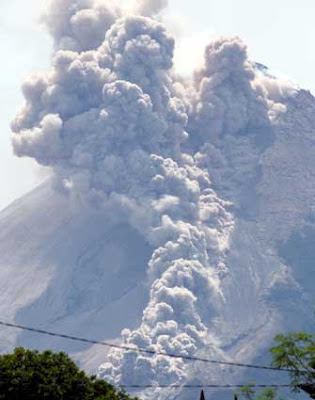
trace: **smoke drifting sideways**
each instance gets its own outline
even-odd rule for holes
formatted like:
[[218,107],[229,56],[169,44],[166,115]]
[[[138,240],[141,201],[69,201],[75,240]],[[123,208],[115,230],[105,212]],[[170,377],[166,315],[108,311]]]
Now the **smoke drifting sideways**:
[[[19,157],[32,157],[40,164],[52,168],[54,186],[74,201],[102,210],[109,215],[118,215],[138,230],[154,249],[148,268],[148,278],[151,286],[149,302],[144,310],[141,325],[135,331],[123,330],[122,341],[129,345],[193,356],[207,345],[214,355],[222,352],[211,334],[211,322],[225,302],[220,286],[220,277],[225,268],[224,259],[234,227],[234,217],[230,210],[231,203],[221,199],[213,189],[208,171],[216,141],[234,137],[247,127],[254,129],[273,123],[284,108],[280,100],[291,93],[292,88],[260,72],[247,58],[246,46],[237,38],[220,38],[206,48],[204,68],[195,72],[195,82],[186,81],[175,73],[173,67],[174,40],[162,24],[153,18],[167,4],[162,1],[140,1],[132,15],[125,15],[123,9],[111,2],[92,0],[52,0],[45,18],[49,30],[54,39],[54,56],[51,71],[46,74],[35,74],[26,80],[22,88],[25,104],[12,124],[14,150]],[[112,351],[99,371],[101,376],[117,384],[183,384],[194,374],[182,361],[161,356],[153,357],[130,352]]]
[[135,6],[135,13],[139,15],[150,17],[158,15],[158,14],[166,8],[167,8],[168,4],[168,0],[138,0]]

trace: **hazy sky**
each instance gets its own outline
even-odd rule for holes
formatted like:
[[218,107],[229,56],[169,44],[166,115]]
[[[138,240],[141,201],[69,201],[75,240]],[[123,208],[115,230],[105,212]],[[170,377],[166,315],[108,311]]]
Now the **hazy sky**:
[[51,44],[49,39],[38,26],[37,19],[37,12],[40,1],[36,0],[1,0],[0,13],[0,51],[1,55],[0,72],[0,181],[1,188],[0,195],[0,209],[30,189],[40,181],[39,171],[30,160],[19,159],[12,154],[10,139],[10,123],[23,100],[19,87],[24,77],[33,71],[46,69],[48,65]]
[[[167,24],[179,39],[176,60],[180,71],[187,74],[200,59],[204,45],[215,35],[239,35],[248,45],[251,58],[268,66],[275,72],[290,77],[303,87],[315,92],[315,53],[314,49],[315,27],[314,21],[315,7],[315,0],[266,0],[262,1],[252,0],[169,0],[169,6],[165,16]],[[23,77],[31,72],[47,69],[51,47],[50,40],[38,23],[40,8],[44,5],[44,0],[1,0],[0,15],[0,49],[1,53],[0,74],[0,181],[1,185],[0,198],[0,209],[32,188],[43,179],[41,170],[27,160],[20,160],[13,156],[10,145],[10,133],[9,124],[22,101],[19,87]]]

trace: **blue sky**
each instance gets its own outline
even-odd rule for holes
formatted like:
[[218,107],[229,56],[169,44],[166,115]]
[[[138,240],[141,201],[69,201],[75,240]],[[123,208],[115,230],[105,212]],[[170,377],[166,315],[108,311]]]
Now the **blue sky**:
[[[248,45],[251,58],[268,66],[277,73],[288,77],[315,93],[315,53],[314,49],[315,27],[314,21],[315,7],[315,0],[266,0],[262,1],[252,0],[169,0],[169,6],[165,13],[165,19],[168,26],[178,38],[176,60],[178,68],[181,72],[186,74],[201,60],[203,47],[214,35],[239,35]],[[38,22],[38,18],[43,7],[44,0],[1,0],[0,23],[0,50],[3,55],[0,66],[0,180],[1,184],[0,199],[0,209],[32,188],[43,179],[43,172],[28,160],[20,160],[13,156],[10,145],[10,133],[9,124],[22,101],[19,87],[24,76],[34,71],[44,70],[48,68],[51,42]]]

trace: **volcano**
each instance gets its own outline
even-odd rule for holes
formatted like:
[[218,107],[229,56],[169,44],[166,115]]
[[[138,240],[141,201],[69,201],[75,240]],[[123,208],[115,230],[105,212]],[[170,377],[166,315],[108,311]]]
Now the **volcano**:
[[[294,330],[314,331],[315,320],[310,317],[314,305],[315,207],[315,99],[311,93],[273,75],[266,68],[248,59],[246,45],[237,37],[218,38],[205,48],[204,64],[191,79],[178,76],[173,67],[174,39],[154,16],[158,7],[144,4],[131,15],[100,1],[55,1],[48,10],[46,21],[56,44],[51,72],[30,77],[23,86],[25,104],[12,124],[14,150],[17,155],[31,157],[51,170],[50,179],[0,213],[0,316],[8,321],[61,333],[191,357],[200,356],[226,361],[267,363],[269,348],[276,333]],[[67,350],[83,368],[119,385],[178,385],[226,382],[233,383],[243,378],[242,371],[198,363],[188,364],[182,360],[160,355],[145,355],[135,351],[110,350],[30,333],[1,329],[0,350],[7,351],[18,345],[42,349]],[[166,398],[171,392],[152,388],[139,394],[149,398]],[[181,388],[170,391],[182,396]]]

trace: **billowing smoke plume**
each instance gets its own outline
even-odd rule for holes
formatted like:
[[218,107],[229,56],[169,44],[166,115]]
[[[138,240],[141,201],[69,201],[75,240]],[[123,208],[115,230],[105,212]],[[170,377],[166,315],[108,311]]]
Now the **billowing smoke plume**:
[[193,113],[196,117],[197,127],[201,135],[207,135],[204,139],[208,142],[223,134],[229,134],[234,135],[248,127],[256,127],[267,123],[265,99],[260,97],[258,92],[253,89],[251,83],[255,77],[254,69],[247,58],[247,53],[245,45],[236,37],[230,38],[222,38],[215,41],[208,46],[205,51],[205,65],[203,69],[197,72],[195,78],[198,91],[197,101],[194,108]]
[[[85,204],[118,214],[141,233],[154,249],[148,268],[148,279],[151,286],[149,303],[143,312],[142,324],[134,331],[124,330],[121,339],[128,345],[192,356],[210,343],[212,354],[221,351],[211,334],[211,322],[217,315],[225,300],[219,282],[226,268],[224,261],[234,224],[229,203],[219,198],[213,189],[208,171],[209,164],[225,162],[215,144],[227,138],[229,143],[246,128],[256,132],[270,124],[270,110],[279,100],[280,90],[273,89],[272,77],[266,86],[255,66],[247,60],[246,46],[237,38],[222,38],[209,45],[205,52],[205,66],[196,73],[194,88],[182,81],[176,82],[173,71],[174,40],[161,24],[145,16],[157,14],[166,4],[162,1],[141,1],[138,5],[139,16],[124,16],[120,8],[110,6],[110,2],[86,0],[53,0],[45,18],[56,45],[51,72],[31,77],[22,85],[26,103],[12,124],[14,149],[17,155],[32,157],[40,164],[51,167],[56,188]],[[142,355],[132,352],[113,351],[99,370],[102,376],[118,384],[142,384],[147,383],[180,384],[188,380],[190,372],[182,361]]]
[[57,49],[71,50],[76,51],[85,51],[97,48],[103,41],[106,32],[116,19],[122,15],[119,7],[113,6],[113,1],[91,0],[56,0],[51,2],[44,17],[44,19],[53,38]]

